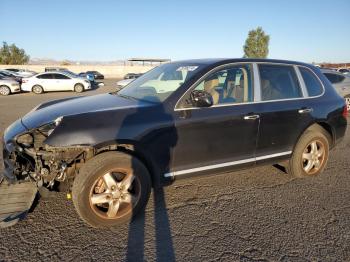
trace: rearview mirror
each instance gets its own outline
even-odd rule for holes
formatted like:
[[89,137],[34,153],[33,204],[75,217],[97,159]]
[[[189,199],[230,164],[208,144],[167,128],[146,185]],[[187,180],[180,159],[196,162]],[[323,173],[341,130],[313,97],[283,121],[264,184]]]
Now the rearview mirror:
[[193,106],[198,107],[209,107],[213,105],[213,98],[208,92],[200,90],[195,90],[191,92],[191,95],[190,99]]

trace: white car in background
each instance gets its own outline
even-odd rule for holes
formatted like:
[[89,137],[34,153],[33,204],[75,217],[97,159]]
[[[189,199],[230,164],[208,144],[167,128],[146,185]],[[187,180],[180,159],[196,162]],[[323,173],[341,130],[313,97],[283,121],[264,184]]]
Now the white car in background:
[[69,73],[65,72],[44,72],[46,73],[41,73],[31,77],[22,79],[22,84],[21,89],[24,91],[32,92],[36,94],[40,94],[44,92],[55,91],[74,91],[80,93],[86,90],[91,89],[91,85],[89,81],[85,79]]
[[12,93],[16,93],[21,91],[20,84],[15,80],[7,77],[1,76],[0,77],[0,95],[6,96],[12,94]]

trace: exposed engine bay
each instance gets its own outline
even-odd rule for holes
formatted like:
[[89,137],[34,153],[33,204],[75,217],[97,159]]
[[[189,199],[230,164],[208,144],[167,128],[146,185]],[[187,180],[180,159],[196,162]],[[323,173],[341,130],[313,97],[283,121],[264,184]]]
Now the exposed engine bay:
[[9,160],[13,165],[13,173],[18,180],[34,180],[40,188],[42,186],[49,188],[53,188],[56,182],[61,182],[68,181],[74,177],[75,173],[79,168],[81,164],[94,155],[94,151],[92,147],[84,146],[60,147],[55,147],[45,144],[45,140],[49,137],[61,120],[62,119],[58,119],[54,122],[43,126],[20,135],[15,138],[15,150],[8,156]]

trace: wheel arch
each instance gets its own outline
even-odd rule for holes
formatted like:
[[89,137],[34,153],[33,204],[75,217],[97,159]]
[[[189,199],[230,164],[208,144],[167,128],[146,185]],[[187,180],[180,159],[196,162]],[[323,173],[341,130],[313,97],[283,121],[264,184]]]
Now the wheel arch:
[[329,123],[325,122],[317,122],[316,125],[321,126],[329,135],[331,139],[329,142],[330,142],[330,147],[334,147],[333,146],[335,143],[336,138],[335,135],[335,131],[331,125]]
[[75,82],[73,86],[76,87],[78,85],[82,86],[84,89],[84,84],[80,82]]
[[94,156],[98,155],[102,153],[113,151],[121,152],[132,155],[140,160],[144,164],[148,171],[151,177],[153,187],[157,187],[161,184],[160,177],[160,173],[155,162],[150,154],[146,152],[142,145],[134,141],[110,141],[102,144],[94,145],[95,152]]
[[294,145],[293,152],[297,143],[305,132],[310,131],[319,131],[320,129],[325,131],[329,136],[328,139],[330,148],[332,148],[335,143],[335,132],[330,124],[326,122],[322,121],[318,121],[311,124],[303,130],[303,131],[299,136],[295,144]]

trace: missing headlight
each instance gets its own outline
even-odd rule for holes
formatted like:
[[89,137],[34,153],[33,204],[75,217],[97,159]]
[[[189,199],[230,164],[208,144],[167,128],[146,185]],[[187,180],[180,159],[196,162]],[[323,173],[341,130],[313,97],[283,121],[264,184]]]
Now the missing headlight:
[[52,122],[44,125],[39,128],[38,127],[38,131],[47,137],[51,135],[51,134],[54,130],[60,123],[62,121],[63,117],[60,117],[58,118]]
[[22,144],[26,146],[29,146],[33,144],[34,140],[32,135],[30,134],[23,134],[25,135],[21,135],[16,139],[17,143]]

